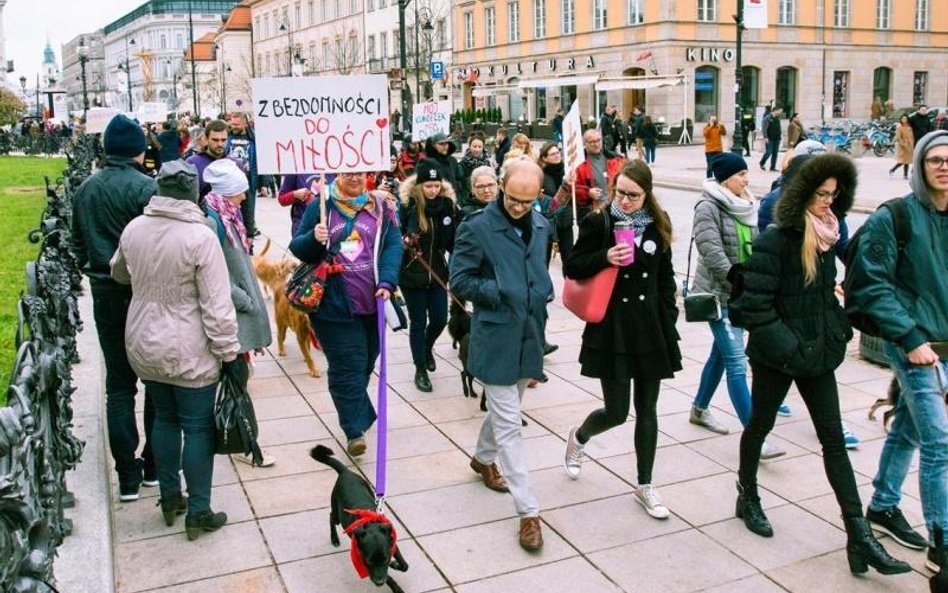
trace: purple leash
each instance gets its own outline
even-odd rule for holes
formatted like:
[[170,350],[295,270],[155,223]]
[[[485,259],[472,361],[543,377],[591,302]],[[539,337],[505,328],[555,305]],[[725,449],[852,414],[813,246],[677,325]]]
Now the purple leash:
[[385,318],[385,299],[377,296],[376,300],[377,310],[377,323],[379,339],[380,358],[377,405],[377,458],[375,487],[378,511],[381,512],[386,488],[387,433],[387,371],[385,338],[387,325]]

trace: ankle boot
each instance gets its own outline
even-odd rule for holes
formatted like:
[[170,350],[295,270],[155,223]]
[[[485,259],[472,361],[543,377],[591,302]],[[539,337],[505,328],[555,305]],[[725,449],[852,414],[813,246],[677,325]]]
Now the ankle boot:
[[754,533],[764,537],[773,537],[773,529],[762,509],[756,486],[744,486],[738,483],[737,488],[739,492],[736,503],[736,509],[735,513],[736,517],[742,519],[747,529]]
[[868,566],[872,566],[881,574],[889,575],[906,573],[912,570],[909,564],[891,557],[883,547],[875,538],[871,530],[868,520],[863,517],[844,518],[845,526],[848,537],[846,549],[850,569],[853,574],[861,574],[868,571]]
[[161,508],[162,515],[166,526],[173,526],[177,516],[184,514],[187,510],[187,499],[179,492],[174,495],[160,498],[158,504]]
[[210,510],[199,513],[195,516],[189,514],[186,518],[186,535],[189,542],[197,539],[201,532],[210,532],[215,531],[223,526],[227,521],[227,515],[223,512],[214,512]]

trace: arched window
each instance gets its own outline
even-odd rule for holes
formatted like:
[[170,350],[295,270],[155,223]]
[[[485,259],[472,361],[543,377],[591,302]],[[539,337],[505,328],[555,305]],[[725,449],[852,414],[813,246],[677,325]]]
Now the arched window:
[[883,103],[891,98],[891,88],[892,72],[891,68],[885,67],[879,67],[874,70],[873,77],[873,97],[879,97]]
[[741,98],[741,107],[746,110],[754,108],[759,102],[760,74],[760,68],[753,66],[742,66],[742,73]]
[[777,69],[776,78],[776,91],[775,95],[776,103],[776,107],[782,108],[789,118],[795,111],[795,107],[797,91],[797,82],[798,72],[796,68],[791,66],[785,66]]
[[712,115],[718,115],[719,81],[719,73],[718,68],[711,66],[700,66],[695,71],[694,97],[695,109],[695,121],[703,122],[707,122]]

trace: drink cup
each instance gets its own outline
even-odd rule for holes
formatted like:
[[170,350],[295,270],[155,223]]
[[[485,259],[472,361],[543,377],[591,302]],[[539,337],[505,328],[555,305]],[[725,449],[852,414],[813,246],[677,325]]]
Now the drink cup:
[[616,245],[623,244],[632,247],[625,259],[619,263],[623,266],[631,265],[634,261],[635,237],[634,229],[631,223],[624,221],[617,221],[614,225],[614,234]]

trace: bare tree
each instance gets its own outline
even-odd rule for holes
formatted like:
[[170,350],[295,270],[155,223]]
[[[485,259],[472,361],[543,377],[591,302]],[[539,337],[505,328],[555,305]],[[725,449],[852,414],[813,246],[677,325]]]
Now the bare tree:
[[362,33],[356,28],[338,24],[333,30],[330,45],[329,60],[323,67],[334,69],[339,75],[347,75],[355,73],[366,66],[361,44]]
[[451,20],[451,2],[447,0],[415,0],[416,10],[409,10],[406,15],[407,26],[410,31],[407,41],[410,56],[408,60],[418,85],[421,96],[416,100],[429,99],[432,95],[432,84],[430,66],[436,54],[451,50],[446,29]]

